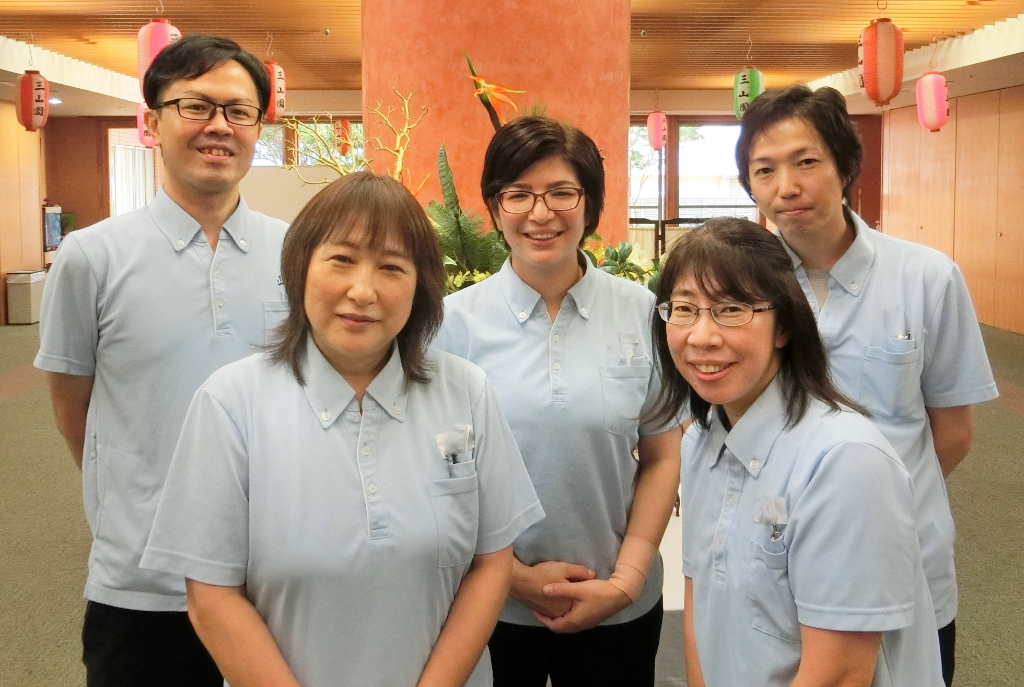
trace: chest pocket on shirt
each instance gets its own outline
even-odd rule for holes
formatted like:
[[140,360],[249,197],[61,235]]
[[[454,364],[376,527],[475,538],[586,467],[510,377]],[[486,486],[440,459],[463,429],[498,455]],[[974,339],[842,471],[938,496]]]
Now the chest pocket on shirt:
[[788,552],[780,542],[769,551],[759,543],[755,541],[750,543],[749,582],[747,586],[752,618],[752,627],[756,630],[789,642],[796,643],[800,641],[799,625],[794,597],[789,583],[788,564]]
[[282,321],[286,318],[289,313],[289,305],[287,300],[263,300],[264,322],[264,344],[269,344],[273,338],[275,330]]
[[438,567],[467,566],[472,560],[476,547],[479,522],[479,503],[478,476],[475,469],[475,460],[454,465],[454,477],[431,481],[427,484],[438,533]]
[[601,383],[603,400],[604,428],[610,433],[622,435],[630,435],[637,431],[639,416],[646,398],[651,371],[651,366],[620,366],[604,366],[600,368]]
[[[865,349],[858,400],[863,405],[871,412],[890,417],[908,414],[923,406],[921,386],[921,374],[923,367],[923,350],[919,348],[900,352],[869,346]],[[890,348],[895,348],[899,345],[913,345],[913,342],[899,341],[892,339]]]

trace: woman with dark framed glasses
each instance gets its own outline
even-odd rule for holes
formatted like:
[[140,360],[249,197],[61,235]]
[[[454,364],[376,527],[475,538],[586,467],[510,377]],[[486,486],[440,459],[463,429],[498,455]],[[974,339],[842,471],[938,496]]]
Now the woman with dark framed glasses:
[[597,270],[579,247],[596,230],[604,202],[604,171],[597,145],[578,129],[545,117],[522,117],[499,129],[486,151],[481,189],[495,228],[506,240],[512,254],[499,273],[445,299],[445,320],[435,345],[475,362],[486,371],[519,446],[547,517],[515,539],[511,593],[489,644],[496,686],[543,687],[550,678],[552,686],[609,684],[652,685],[662,616],[662,566],[657,550],[676,498],[681,430],[672,419],[657,423],[639,421],[659,391],[658,374],[651,364],[649,329],[654,299],[647,289]]
[[718,217],[688,232],[672,247],[664,263],[652,328],[656,361],[664,379],[653,418],[674,418],[688,408],[694,421],[684,436],[682,452],[683,554],[685,585],[684,633],[688,684],[692,687],[806,687],[821,685],[909,687],[942,685],[936,627],[916,533],[912,481],[899,457],[859,406],[836,390],[830,379],[827,357],[810,307],[793,273],[791,260],[778,239],[754,222]]

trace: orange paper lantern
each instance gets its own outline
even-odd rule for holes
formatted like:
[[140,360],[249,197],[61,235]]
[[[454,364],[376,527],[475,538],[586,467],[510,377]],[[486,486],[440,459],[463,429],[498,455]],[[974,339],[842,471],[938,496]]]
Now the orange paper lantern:
[[916,108],[920,125],[932,132],[938,132],[948,119],[948,92],[945,78],[939,72],[929,71],[917,80],[915,87]]
[[333,120],[335,140],[337,144],[338,152],[342,155],[346,155],[350,148],[349,144],[351,127],[350,122],[344,118],[338,118]]
[[38,130],[46,124],[49,112],[49,82],[37,71],[27,69],[24,74],[17,77],[15,99],[16,113],[19,123],[30,132]]
[[859,84],[862,92],[878,106],[886,105],[900,92],[903,76],[904,43],[902,30],[885,17],[873,21],[862,31],[858,46],[858,64]]
[[155,141],[145,122],[145,114],[148,110],[145,104],[138,104],[136,114],[136,122],[139,141],[147,148],[155,148]]
[[668,128],[666,115],[659,111],[654,111],[647,117],[647,130],[649,143],[653,149],[659,150],[665,146],[667,141]]
[[275,61],[269,61],[265,63],[270,79],[272,92],[268,109],[265,115],[266,121],[273,122],[283,115],[286,108],[286,88],[285,73],[282,67]]
[[179,40],[182,36],[181,31],[175,27],[166,19],[156,19],[141,27],[137,35],[138,55],[138,77],[141,89],[144,80],[145,74],[152,62],[160,51],[168,45]]

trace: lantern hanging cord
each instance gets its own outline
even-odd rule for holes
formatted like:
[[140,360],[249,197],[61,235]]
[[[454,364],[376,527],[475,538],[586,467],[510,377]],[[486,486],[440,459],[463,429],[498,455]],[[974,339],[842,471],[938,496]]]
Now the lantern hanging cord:
[[33,32],[29,31],[28,56],[28,65],[30,68],[34,66],[33,56],[34,40],[34,36]]
[[656,111],[660,109],[659,107],[660,99],[660,92],[657,88],[655,91],[655,99],[654,108]]
[[939,45],[937,41],[937,36],[933,36],[933,41],[934,45],[932,54],[928,64],[929,68],[935,69],[937,63],[935,61],[936,56]]
[[164,4],[163,0],[159,0],[159,4],[156,10],[158,14],[163,14],[165,10]]
[[746,63],[749,65],[751,61],[751,53],[753,41],[752,42],[752,37],[748,35],[747,48]]
[[272,54],[271,47],[273,42],[273,38],[272,34],[268,29],[267,33],[268,45],[266,53],[267,57],[270,57]]
[[888,4],[887,0],[876,0],[876,6],[880,13],[886,11]]

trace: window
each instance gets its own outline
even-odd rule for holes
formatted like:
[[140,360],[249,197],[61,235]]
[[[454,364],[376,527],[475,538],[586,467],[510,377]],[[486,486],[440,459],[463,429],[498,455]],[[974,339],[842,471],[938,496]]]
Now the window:
[[109,152],[108,160],[110,212],[112,216],[120,215],[145,206],[152,200],[156,192],[155,154],[153,150],[143,147],[138,141],[137,129],[108,129]]
[[655,255],[655,227],[658,220],[666,220],[666,245],[670,244],[675,237],[704,218],[719,216],[738,216],[759,222],[759,214],[753,202],[740,185],[734,157],[740,126],[733,117],[708,117],[668,116],[669,134],[664,152],[653,150],[647,141],[646,118],[640,117],[631,120],[628,143],[630,240],[640,245],[645,255]]
[[[332,121],[298,121],[297,129],[283,124],[266,124],[257,143],[253,166],[282,166],[292,164],[300,166],[312,166],[317,164],[317,160],[333,154],[337,144]],[[363,126],[361,122],[350,122],[350,137],[355,145],[341,159],[342,164],[353,164],[355,157],[362,156],[364,150]]]

